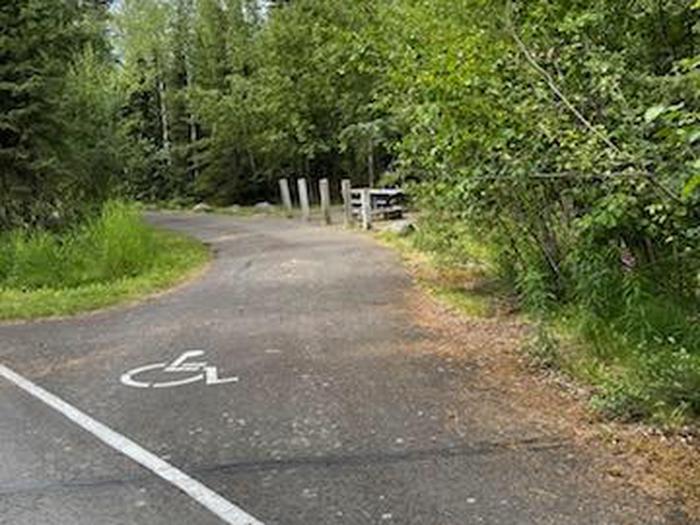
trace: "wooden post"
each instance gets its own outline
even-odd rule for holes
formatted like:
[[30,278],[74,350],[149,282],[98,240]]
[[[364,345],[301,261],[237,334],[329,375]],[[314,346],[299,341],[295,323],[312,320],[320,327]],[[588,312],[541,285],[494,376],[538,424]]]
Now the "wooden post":
[[321,179],[319,182],[319,189],[320,197],[321,209],[323,220],[326,225],[331,225],[331,207],[330,190],[329,183],[328,179]]
[[288,179],[284,178],[279,180],[279,183],[282,201],[288,217],[291,217],[293,214],[293,209]]
[[361,199],[362,207],[361,205],[362,214],[362,226],[364,230],[370,230],[372,226],[371,203],[371,196],[369,188],[363,188],[361,194],[362,198]]
[[303,178],[299,178],[297,181],[299,195],[299,199],[302,212],[302,220],[309,221],[310,217],[309,197],[308,192],[307,181]]
[[344,223],[345,227],[350,226],[352,222],[352,204],[351,185],[351,181],[348,179],[343,179],[341,182],[341,190],[343,201],[344,219]]

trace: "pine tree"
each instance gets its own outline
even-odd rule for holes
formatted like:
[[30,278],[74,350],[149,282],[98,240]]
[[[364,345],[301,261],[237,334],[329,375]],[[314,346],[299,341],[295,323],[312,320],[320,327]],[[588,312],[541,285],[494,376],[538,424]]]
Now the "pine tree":
[[71,175],[63,159],[63,146],[68,139],[66,123],[60,117],[66,75],[73,58],[88,44],[104,48],[104,35],[99,32],[99,17],[104,15],[104,2],[83,3],[76,1],[32,0],[7,0],[0,5],[0,25],[3,29],[0,39],[0,166],[0,230],[16,226],[47,225],[53,216],[75,209],[75,202],[69,201],[76,196]]

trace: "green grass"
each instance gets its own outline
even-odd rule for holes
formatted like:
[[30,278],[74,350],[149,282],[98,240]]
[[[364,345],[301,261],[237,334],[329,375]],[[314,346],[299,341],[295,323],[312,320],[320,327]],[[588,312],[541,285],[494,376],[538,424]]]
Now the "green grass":
[[[457,264],[453,253],[447,254],[439,250],[427,250],[424,235],[418,232],[402,237],[392,232],[380,232],[375,236],[378,240],[398,251],[404,260],[409,265],[418,284],[432,295],[464,314],[476,317],[492,317],[504,309],[509,309],[510,298],[501,281],[495,276],[488,263],[483,262],[484,248],[474,251],[478,255],[469,257],[469,262]],[[470,249],[476,245],[473,241],[469,241]],[[466,240],[463,245],[467,245]]]
[[0,320],[23,320],[54,316],[64,316],[130,301],[164,289],[183,280],[209,259],[208,249],[198,241],[170,232],[156,230],[145,223],[134,207],[119,203],[109,203],[99,217],[69,232],[58,235],[42,232],[13,232],[0,237]]
[[[636,322],[655,329],[656,335],[647,335],[614,318],[600,318],[575,308],[560,310],[545,323],[528,347],[528,353],[537,362],[542,355],[546,356],[546,366],[556,368],[592,388],[591,406],[604,416],[625,421],[646,421],[669,428],[679,427],[698,420],[700,413],[700,346],[697,326],[689,318],[677,319],[672,327],[686,326],[683,334],[676,339],[665,324],[674,308],[661,308],[665,300],[657,298],[646,300],[647,313],[639,313]],[[664,313],[653,313],[660,308]]]

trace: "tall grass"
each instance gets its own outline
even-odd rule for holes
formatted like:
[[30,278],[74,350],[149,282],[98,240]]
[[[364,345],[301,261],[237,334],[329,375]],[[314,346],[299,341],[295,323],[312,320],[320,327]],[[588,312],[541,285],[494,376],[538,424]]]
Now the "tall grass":
[[157,256],[155,231],[143,222],[138,213],[130,206],[120,202],[111,202],[106,205],[100,215],[77,228],[59,236],[45,231],[15,231],[5,235],[0,240],[0,286],[28,291],[44,288],[71,288],[90,284],[110,282],[122,278],[135,276],[148,270],[152,267]]
[[0,319],[29,319],[45,316],[66,315],[111,305],[121,301],[134,299],[178,282],[193,269],[202,265],[208,258],[208,252],[201,242],[174,233],[157,230],[146,224],[135,207],[121,202],[109,202],[99,215],[81,225],[59,235],[43,231],[13,231],[0,236]]
[[[547,290],[534,279],[543,263],[533,260],[529,268],[521,268],[520,282],[527,281],[535,286],[519,286],[526,306],[533,302],[540,307],[535,309],[544,319],[563,327],[569,344],[562,345],[558,365],[595,386],[593,405],[604,414],[626,420],[654,420],[664,423],[676,424],[700,417],[700,301],[691,289],[680,292],[668,284],[669,278],[660,278],[659,274],[672,275],[679,270],[670,261],[664,270],[659,264],[625,270],[614,250],[592,249],[585,253],[579,252],[561,267],[567,286],[565,294],[557,301],[544,302],[539,297]],[[546,351],[552,363],[552,338],[538,335],[539,343],[529,346],[535,357]]]

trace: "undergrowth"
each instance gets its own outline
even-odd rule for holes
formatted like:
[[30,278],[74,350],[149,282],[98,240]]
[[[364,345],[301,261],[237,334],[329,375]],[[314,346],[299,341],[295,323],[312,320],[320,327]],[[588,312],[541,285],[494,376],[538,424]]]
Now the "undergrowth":
[[54,315],[64,315],[109,305],[161,289],[174,283],[190,271],[207,260],[208,252],[200,242],[169,232],[159,231],[146,224],[133,206],[118,202],[107,203],[99,215],[79,226],[61,234],[44,231],[13,231],[0,236],[0,319],[23,319]]
[[[465,303],[472,306],[460,308],[470,314],[482,314],[485,308],[474,307],[473,287],[461,281],[457,287],[449,278],[450,272],[466,268],[479,268],[478,282],[496,282],[500,284],[489,291],[491,298],[504,296],[504,289],[518,296],[521,310],[537,325],[532,337],[524,348],[534,366],[561,371],[591,388],[591,407],[604,416],[626,421],[645,421],[671,427],[687,424],[700,418],[700,311],[697,298],[659,287],[653,272],[643,269],[633,272],[616,267],[615,255],[600,250],[578,255],[568,266],[563,266],[567,287],[559,297],[552,291],[550,282],[535,258],[529,267],[511,268],[495,248],[498,244],[479,240],[465,224],[422,220],[414,234],[398,241],[404,254],[417,251],[424,253],[418,278],[437,273],[441,278],[427,280],[428,286],[438,296],[459,307]],[[487,294],[477,303],[482,306],[489,302]]]

